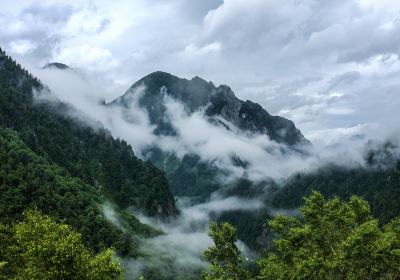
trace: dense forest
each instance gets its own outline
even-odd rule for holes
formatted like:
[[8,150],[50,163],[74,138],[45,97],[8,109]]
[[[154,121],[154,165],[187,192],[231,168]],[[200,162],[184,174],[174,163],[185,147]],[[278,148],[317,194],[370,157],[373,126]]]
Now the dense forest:
[[235,227],[227,223],[212,223],[210,227],[210,236],[215,244],[204,252],[204,256],[210,263],[209,269],[203,273],[203,279],[209,280],[230,279],[246,280],[255,279],[283,279],[400,279],[400,216],[381,226],[380,222],[371,215],[368,202],[358,196],[352,196],[347,203],[337,198],[327,200],[319,192],[313,192],[305,201],[304,205],[301,209],[302,219],[291,216],[278,215],[269,221],[266,227],[272,230],[275,235],[272,248],[266,251],[264,256],[257,260],[257,270],[246,269],[246,263],[250,262],[243,259],[236,244],[237,234]]
[[[125,141],[113,138],[110,133],[98,124],[92,127],[65,113],[73,111],[71,107],[56,100],[50,102],[39,99],[35,94],[50,94],[44,85],[22,68],[0,50],[0,115],[1,149],[0,195],[1,203],[0,221],[7,222],[17,221],[25,208],[34,207],[59,219],[64,219],[79,230],[88,246],[96,251],[112,245],[122,254],[135,255],[135,241],[132,233],[144,236],[151,236],[159,232],[143,224],[123,210],[128,206],[132,206],[150,216],[157,216],[164,219],[178,214],[175,202],[164,174],[148,162],[142,161],[135,156],[131,148]],[[107,200],[115,207],[119,217],[131,232],[124,232],[112,226],[105,218],[100,205]]]
[[[225,172],[193,153],[179,158],[154,147],[146,152],[149,161],[139,159],[125,140],[115,138],[101,124],[55,98],[43,84],[0,50],[0,279],[123,279],[124,275],[118,257],[148,260],[140,246],[142,240],[162,235],[162,231],[140,222],[131,212],[131,208],[162,222],[176,218],[179,214],[173,194],[187,195],[204,203],[217,188],[222,197],[236,196],[251,199],[256,198],[264,203],[266,207],[253,211],[223,211],[211,216],[218,222],[210,224],[210,236],[216,244],[204,253],[204,259],[212,264],[203,274],[204,279],[394,279],[400,278],[398,267],[400,244],[400,201],[400,161],[391,151],[399,146],[389,142],[373,149],[366,149],[364,166],[346,168],[330,164],[309,173],[299,173],[280,181],[269,179],[255,183],[245,176],[227,183],[215,180]],[[180,272],[168,264],[174,260],[160,254],[158,266],[143,267],[142,271],[146,279],[200,279],[199,267]],[[244,241],[259,257],[258,261],[244,259],[236,244],[237,239]],[[295,211],[296,216],[284,217],[275,213]],[[245,168],[245,163],[236,158],[237,165]],[[299,209],[308,195],[304,206]]]
[[[77,118],[70,117],[75,110],[71,107],[58,101],[46,102],[34,97],[34,93],[38,94],[50,94],[42,84],[8,57],[1,50],[0,59],[0,126],[15,130],[26,145],[39,155],[69,171],[72,176],[80,178],[81,180],[98,188],[110,199],[121,207],[134,206],[145,211],[149,215],[169,216],[177,213],[173,198],[169,191],[169,187],[163,173],[149,163],[138,159],[133,153],[132,149],[125,141],[113,138],[110,133],[99,124],[94,128],[82,122]],[[78,116],[85,116],[80,112],[74,112]]]
[[36,154],[23,143],[16,133],[8,129],[0,129],[0,222],[11,223],[21,219],[24,210],[37,208],[59,220],[63,220],[77,229],[83,235],[87,245],[95,251],[99,251],[107,247],[114,246],[120,253],[135,256],[137,243],[132,234],[146,237],[159,233],[148,226],[141,224],[136,218],[124,219],[125,212],[116,206],[117,212],[121,219],[125,221],[130,230],[125,232],[113,226],[104,216],[101,211],[102,200],[103,196],[98,189],[85,183],[80,179],[72,176],[63,168],[49,162]]

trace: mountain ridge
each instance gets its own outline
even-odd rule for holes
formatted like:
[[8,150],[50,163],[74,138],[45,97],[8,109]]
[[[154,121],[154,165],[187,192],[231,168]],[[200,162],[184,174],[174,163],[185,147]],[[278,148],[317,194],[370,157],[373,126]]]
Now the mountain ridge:
[[266,134],[271,140],[291,146],[300,145],[306,145],[310,143],[296,127],[292,121],[279,116],[270,115],[260,104],[252,102],[249,100],[244,101],[237,98],[235,94],[229,86],[220,84],[217,88],[213,83],[196,76],[191,79],[180,78],[167,72],[160,71],[156,71],[141,78],[130,87],[125,94],[108,103],[107,106],[129,106],[130,98],[135,91],[139,86],[145,86],[145,93],[139,100],[139,105],[147,110],[150,118],[151,123],[157,125],[156,133],[168,135],[172,129],[170,124],[167,123],[162,119],[166,111],[162,98],[162,91],[170,96],[183,103],[188,111],[192,113],[203,107],[208,118],[221,117],[240,129],[255,134]]

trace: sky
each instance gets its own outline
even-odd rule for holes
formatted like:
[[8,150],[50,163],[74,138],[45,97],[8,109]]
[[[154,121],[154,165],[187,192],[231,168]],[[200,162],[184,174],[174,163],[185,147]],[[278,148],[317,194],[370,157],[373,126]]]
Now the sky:
[[400,0],[302,0],[137,0],[105,1],[14,0],[3,3],[0,13],[0,46],[29,70],[41,67],[46,63],[54,61],[65,63],[84,72],[97,83],[96,94],[110,100],[123,94],[129,86],[142,77],[154,71],[161,70],[183,77],[190,78],[197,75],[218,84],[228,84],[239,98],[260,103],[268,112],[292,119],[309,139],[321,138],[368,132],[377,127],[385,131],[397,129],[400,104]]
[[[76,0],[72,1],[50,0],[2,0],[0,12],[0,47],[21,64],[48,84],[63,101],[68,101],[91,117],[98,119],[117,137],[125,139],[137,149],[156,142],[165,150],[189,152],[198,152],[205,161],[218,157],[225,166],[234,152],[255,166],[251,169],[254,179],[261,174],[275,177],[288,176],[290,172],[319,164],[326,158],[342,164],[351,164],[350,159],[362,162],[363,149],[353,143],[355,134],[388,134],[400,131],[400,0],[151,0]],[[123,94],[136,80],[159,69],[187,79],[197,75],[216,84],[228,84],[239,98],[260,103],[268,112],[290,118],[316,148],[318,153],[305,159],[296,155],[278,153],[281,147],[264,136],[251,137],[215,128],[199,114],[186,115],[181,105],[173,100],[167,100],[170,116],[180,135],[180,139],[170,138],[156,139],[146,114],[136,107],[131,107],[135,123],[128,123],[117,109],[106,109],[97,103],[99,97],[110,101]],[[169,252],[180,252],[179,261],[192,262],[200,261],[199,254],[210,241],[207,237],[206,226],[211,211],[233,210],[244,205],[260,206],[256,203],[244,202],[231,197],[224,199],[218,197],[204,204],[185,207],[178,227],[165,229],[169,234],[150,240],[152,244]],[[44,64],[55,61],[68,64],[78,72],[59,73],[40,69]],[[200,229],[188,231],[187,227],[194,221],[205,223]],[[318,140],[325,143],[319,149]]]

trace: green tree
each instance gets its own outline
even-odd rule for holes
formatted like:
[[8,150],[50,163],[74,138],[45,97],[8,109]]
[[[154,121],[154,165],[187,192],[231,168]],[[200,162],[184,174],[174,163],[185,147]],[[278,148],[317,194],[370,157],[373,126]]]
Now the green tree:
[[241,263],[240,252],[236,245],[237,237],[236,229],[228,223],[216,224],[218,223],[211,223],[209,235],[215,243],[215,246],[208,248],[204,253],[205,259],[211,263],[210,267],[208,272],[203,273],[202,277],[206,280],[229,280],[250,279],[250,274],[245,269],[241,268]]
[[15,225],[12,230],[14,243],[8,247],[4,254],[6,258],[6,263],[2,263],[3,269],[8,271],[8,275],[0,278],[8,279],[29,280],[34,279],[47,280],[61,280],[65,279],[72,280],[107,280],[122,279],[122,270],[119,264],[113,257],[114,253],[109,249],[95,256],[85,247],[80,234],[76,232],[68,225],[55,222],[52,218],[42,215],[36,210],[24,212],[24,219]]
[[327,201],[320,193],[314,192],[311,196],[305,199],[305,205],[300,209],[303,216],[302,220],[291,217],[278,216],[269,222],[269,226],[278,234],[278,238],[274,240],[275,252],[270,252],[267,257],[258,261],[261,271],[259,279],[398,279],[400,275],[400,219],[395,219],[381,230],[377,220],[371,216],[368,203],[360,197],[354,196],[347,202],[343,202],[336,198]]
[[[301,208],[302,218],[289,217],[278,215],[267,224],[275,233],[274,248],[258,261],[260,272],[256,279],[262,280],[291,279],[400,279],[400,218],[396,218],[383,227],[379,226],[379,221],[371,216],[369,204],[363,199],[354,195],[347,203],[335,198],[327,201],[319,192],[313,192],[311,196],[305,199],[305,205]],[[205,274],[205,279],[247,279],[238,277],[239,261],[239,252],[234,244],[236,240],[236,230],[230,225],[225,223],[220,227],[213,223],[210,228],[210,235],[216,244],[205,252],[206,259],[211,262],[210,272]]]

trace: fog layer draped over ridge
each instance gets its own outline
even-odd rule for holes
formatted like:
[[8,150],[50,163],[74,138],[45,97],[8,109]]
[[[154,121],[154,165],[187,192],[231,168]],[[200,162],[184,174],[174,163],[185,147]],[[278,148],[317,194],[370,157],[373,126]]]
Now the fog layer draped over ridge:
[[[237,177],[245,175],[254,180],[259,180],[267,177],[282,178],[299,171],[309,171],[329,162],[333,162],[343,165],[362,165],[364,161],[364,145],[369,139],[379,137],[384,140],[387,135],[374,126],[368,128],[369,135],[357,127],[342,132],[337,140],[329,138],[328,141],[318,141],[319,137],[315,137],[313,146],[301,147],[302,151],[290,148],[286,144],[273,141],[264,133],[248,131],[244,129],[240,129],[233,124],[217,116],[210,122],[210,116],[205,113],[206,106],[199,106],[193,110],[169,94],[167,88],[159,87],[157,94],[162,97],[162,105],[166,109],[160,118],[170,125],[173,133],[159,133],[157,125],[151,123],[148,111],[140,105],[140,101],[146,93],[146,84],[142,83],[131,88],[126,95],[124,106],[105,106],[102,100],[95,96],[101,96],[101,87],[76,70],[43,69],[35,72],[61,100],[69,102],[92,118],[100,121],[117,137],[127,140],[132,146],[136,153],[143,156],[143,152],[149,148],[155,146],[180,158],[187,154],[196,154],[204,161],[209,162],[224,170],[228,170],[230,175]],[[234,158],[240,158],[241,164],[236,163]]]

